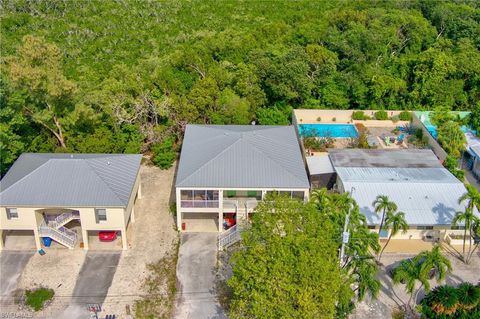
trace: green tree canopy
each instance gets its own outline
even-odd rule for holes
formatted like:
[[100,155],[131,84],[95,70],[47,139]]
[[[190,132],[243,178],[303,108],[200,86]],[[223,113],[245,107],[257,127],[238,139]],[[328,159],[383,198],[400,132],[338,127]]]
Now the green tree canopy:
[[235,318],[333,318],[342,283],[340,270],[338,266],[337,240],[334,236],[334,225],[319,214],[314,204],[306,203],[282,197],[273,197],[259,204],[253,214],[251,226],[242,233],[241,249],[233,255],[233,275],[228,282],[233,291],[230,317]]

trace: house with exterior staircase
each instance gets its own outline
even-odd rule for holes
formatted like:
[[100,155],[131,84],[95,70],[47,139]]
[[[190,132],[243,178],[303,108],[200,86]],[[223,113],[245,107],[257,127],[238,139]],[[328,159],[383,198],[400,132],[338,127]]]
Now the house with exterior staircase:
[[301,200],[308,200],[310,185],[296,132],[293,126],[222,125],[187,125],[181,152],[176,181],[177,229],[184,232],[220,232],[219,245],[225,246],[239,238],[237,222],[248,220],[257,205],[270,192],[277,192]]
[[141,198],[140,164],[142,156],[135,154],[40,154],[26,153],[21,155],[0,182],[0,249],[6,248],[5,243],[9,237],[18,232],[26,233],[32,238],[38,250],[43,247],[41,238],[46,237],[63,246],[72,249],[78,247],[89,249],[89,238],[96,238],[101,231],[113,231],[121,238],[123,250],[128,248],[126,229],[130,222],[134,222],[134,204],[137,198]]

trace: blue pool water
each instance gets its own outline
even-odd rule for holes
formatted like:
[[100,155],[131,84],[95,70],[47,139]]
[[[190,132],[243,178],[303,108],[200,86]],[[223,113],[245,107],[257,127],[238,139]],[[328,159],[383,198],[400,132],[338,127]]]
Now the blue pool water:
[[321,137],[344,138],[354,138],[358,137],[358,133],[354,125],[350,124],[298,124],[300,136],[314,136]]

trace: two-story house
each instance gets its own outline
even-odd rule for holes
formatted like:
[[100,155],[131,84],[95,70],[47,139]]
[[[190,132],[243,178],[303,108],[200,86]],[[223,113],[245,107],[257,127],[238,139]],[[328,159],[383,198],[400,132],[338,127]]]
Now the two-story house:
[[7,237],[21,231],[32,236],[38,250],[43,247],[41,237],[48,237],[57,243],[72,249],[80,246],[89,249],[89,238],[101,231],[113,231],[121,237],[123,249],[127,249],[126,229],[129,222],[134,222],[134,204],[136,199],[141,198],[140,165],[142,155],[106,154],[38,154],[26,153],[21,155],[0,182],[0,249],[4,248]]

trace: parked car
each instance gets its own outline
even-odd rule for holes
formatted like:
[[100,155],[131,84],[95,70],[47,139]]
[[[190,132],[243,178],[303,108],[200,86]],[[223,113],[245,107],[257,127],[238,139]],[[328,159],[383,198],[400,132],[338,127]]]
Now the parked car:
[[100,231],[99,234],[99,240],[101,241],[108,242],[113,241],[117,239],[117,232],[115,231]]

